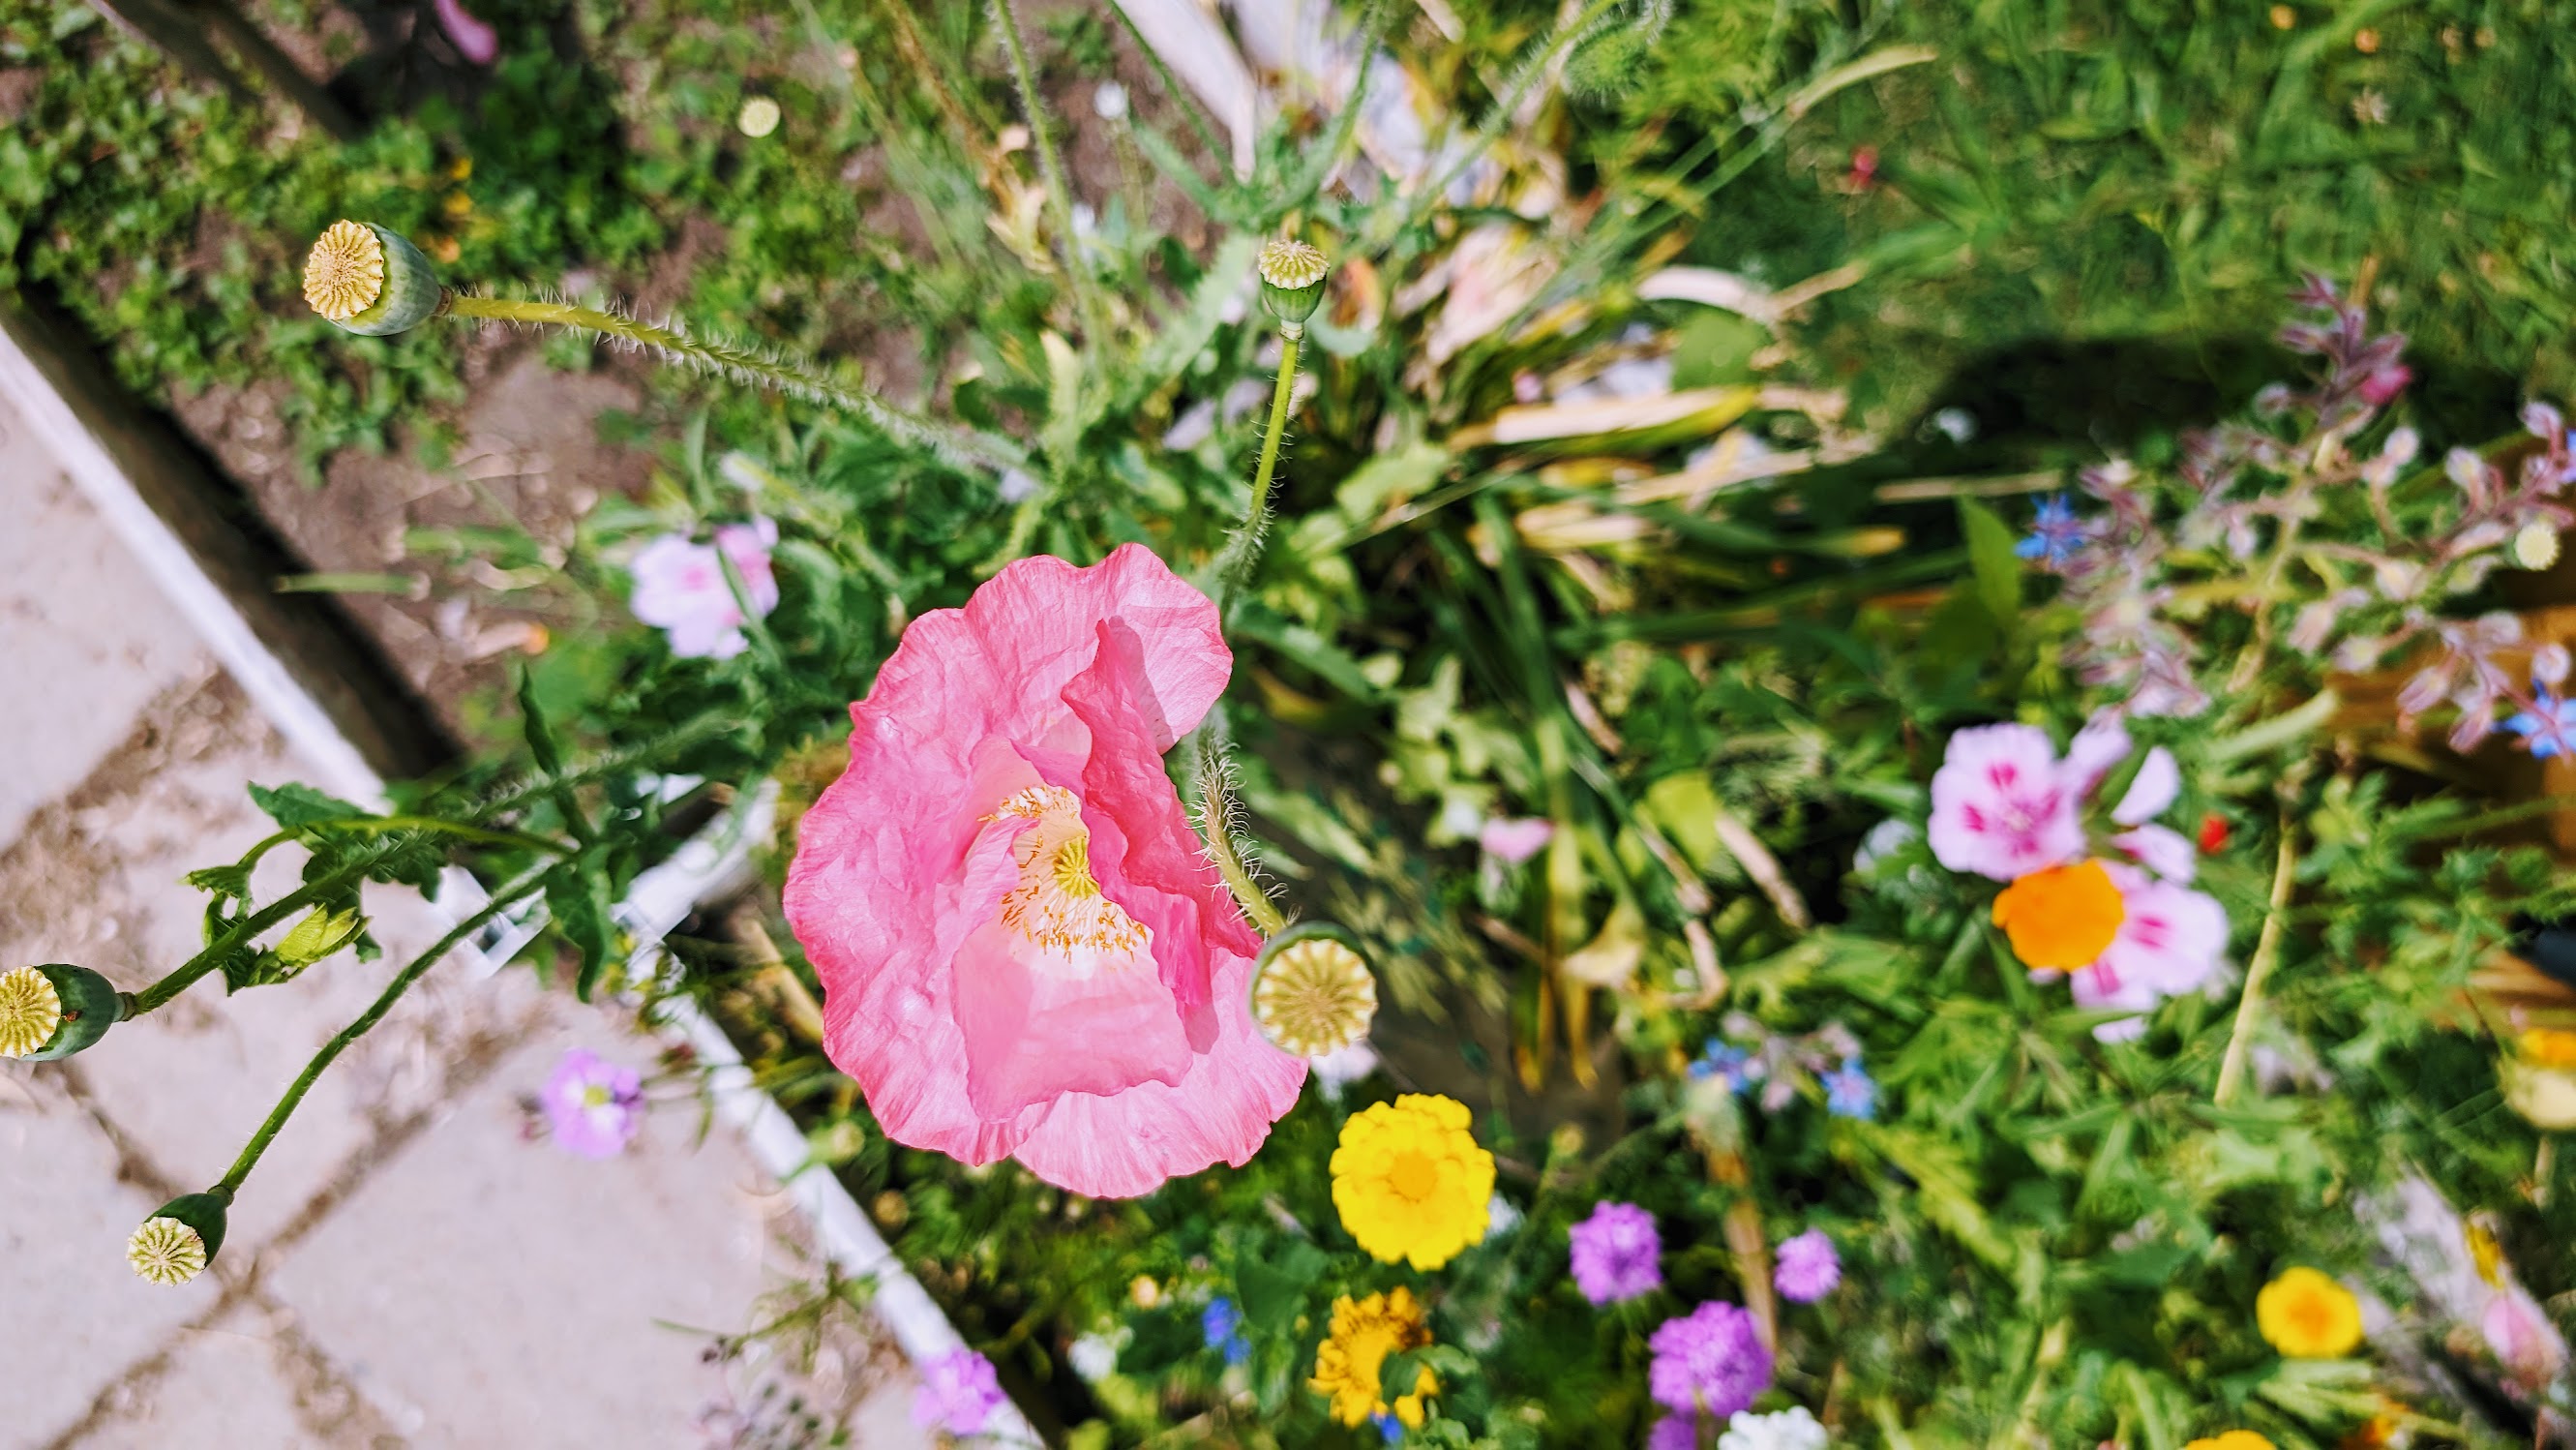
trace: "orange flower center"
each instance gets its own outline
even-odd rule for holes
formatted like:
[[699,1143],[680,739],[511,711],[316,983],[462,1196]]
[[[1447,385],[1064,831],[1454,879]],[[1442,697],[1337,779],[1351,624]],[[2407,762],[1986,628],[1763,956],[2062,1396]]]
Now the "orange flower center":
[[2126,915],[2121,894],[2100,862],[2088,860],[2026,874],[2010,884],[1995,900],[1992,920],[2005,931],[2017,956],[2031,969],[2074,969],[2094,963],[2111,944]]
[[2576,1030],[2534,1028],[2521,1033],[2518,1045],[2525,1061],[2535,1066],[2554,1069],[2576,1069]]

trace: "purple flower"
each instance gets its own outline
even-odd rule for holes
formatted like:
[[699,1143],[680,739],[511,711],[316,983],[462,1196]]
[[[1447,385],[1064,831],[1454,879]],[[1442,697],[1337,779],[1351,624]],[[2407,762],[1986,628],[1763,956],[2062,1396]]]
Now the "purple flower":
[[1228,1365],[1240,1365],[1248,1359],[1250,1348],[1248,1340],[1242,1331],[1242,1319],[1239,1311],[1229,1298],[1219,1297],[1210,1301],[1202,1315],[1203,1339],[1208,1348],[1221,1349]]
[[1657,1402],[1674,1411],[1702,1413],[1722,1419],[1747,1408],[1771,1382],[1774,1357],[1764,1345],[1751,1315],[1734,1304],[1710,1301],[1688,1315],[1669,1319],[1650,1337],[1649,1392]]
[[496,29],[468,11],[456,0],[434,0],[434,10],[440,25],[463,57],[475,65],[486,66],[492,65],[500,51]]
[[916,1395],[912,1419],[918,1428],[938,1428],[951,1435],[973,1435],[981,1432],[1004,1402],[994,1365],[983,1355],[961,1345],[922,1365],[922,1384]]
[[2358,385],[2358,390],[2364,401],[2375,407],[2385,407],[2414,379],[2410,368],[2393,360],[2379,364],[2363,376]]
[[2077,519],[2067,498],[2061,494],[2038,502],[2031,532],[2016,544],[2015,553],[2023,559],[2040,561],[2051,571],[2063,571],[2086,540],[2087,526]]
[[2562,754],[2576,755],[2576,699],[2557,697],[2535,680],[2533,708],[2516,714],[2505,721],[2505,728],[2526,739],[2529,752],[2535,757],[2543,759]]
[[1553,822],[1545,818],[1495,818],[1485,821],[1479,832],[1480,848],[1506,865],[1517,865],[1527,860],[1549,844],[1554,834]]
[[1390,1445],[1398,1443],[1404,1437],[1404,1426],[1393,1414],[1379,1413],[1371,1416],[1371,1424],[1380,1433],[1384,1443]]
[[1590,1303],[1601,1306],[1636,1298],[1662,1286],[1663,1281],[1659,1266],[1660,1240],[1653,1213],[1636,1205],[1606,1201],[1598,1204],[1589,1218],[1571,1227],[1570,1267],[1576,1285]]
[[1783,1242],[1779,1247],[1774,1277],[1775,1288],[1785,1299],[1800,1303],[1813,1303],[1832,1291],[1840,1281],[1841,1273],[1838,1255],[1829,1237],[1821,1229],[1810,1229]]
[[573,1155],[595,1159],[612,1158],[623,1151],[639,1131],[644,1110],[639,1071],[607,1062],[584,1048],[568,1050],[545,1084],[540,1096],[557,1145]]
[[1828,1111],[1834,1115],[1868,1122],[1876,1118],[1877,1086],[1857,1059],[1847,1059],[1839,1070],[1823,1074],[1820,1080],[1826,1091]]
[[1645,1443],[1645,1450],[1699,1450],[1699,1417],[1686,1411],[1667,1415],[1658,1421],[1650,1431]]
[[1753,1079],[1750,1069],[1752,1054],[1746,1049],[1719,1041],[1710,1041],[1699,1058],[1689,1066],[1689,1075],[1697,1080],[1714,1076],[1722,1078],[1733,1092],[1743,1092]]

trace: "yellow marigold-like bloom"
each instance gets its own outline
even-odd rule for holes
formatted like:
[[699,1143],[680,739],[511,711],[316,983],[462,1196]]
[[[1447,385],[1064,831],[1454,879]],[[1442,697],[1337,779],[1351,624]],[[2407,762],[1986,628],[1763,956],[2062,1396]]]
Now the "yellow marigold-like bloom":
[[37,967],[25,967],[0,975],[0,1058],[22,1058],[45,1047],[62,1023],[64,1010],[60,995],[50,978]]
[[2364,1339],[2360,1305],[2353,1294],[2324,1272],[2304,1266],[2287,1269],[2259,1293],[2256,1306],[2258,1326],[2264,1338],[2284,1356],[2295,1358],[2336,1358],[2350,1353]]
[[340,220],[324,231],[309,254],[303,276],[303,293],[313,310],[330,321],[345,321],[368,309],[383,294],[386,268],[385,249],[372,229],[353,220]]
[[1381,1261],[1407,1260],[1419,1271],[1436,1270],[1487,1233],[1495,1176],[1492,1155],[1477,1145],[1468,1129],[1471,1114],[1463,1104],[1444,1096],[1405,1094],[1390,1103],[1375,1104],[1345,1123],[1330,1163],[1334,1201],[1343,1224],[1365,1251]]
[[1432,1342],[1422,1307],[1405,1287],[1357,1300],[1342,1295],[1335,1300],[1329,1335],[1319,1347],[1316,1371],[1309,1388],[1330,1397],[1332,1414],[1342,1425],[1356,1427],[1378,1414],[1392,1413],[1406,1428],[1419,1428],[1425,1419],[1424,1398],[1438,1393],[1437,1379],[1428,1367],[1419,1368],[1412,1390],[1388,1404],[1380,1375],[1386,1358],[1396,1351],[1424,1346]]
[[1315,1057],[1337,1052],[1364,1039],[1378,1006],[1374,979],[1360,953],[1333,935],[1313,934],[1285,943],[1268,953],[1253,987],[1252,1008],[1255,1021],[1274,1044],[1296,1056]]
[[209,1256],[199,1230],[176,1218],[156,1216],[143,1223],[131,1236],[127,1249],[128,1262],[137,1275],[147,1281],[159,1285],[182,1285],[192,1280],[206,1268]]
[[2017,955],[2028,968],[2070,970],[2091,965],[2112,943],[2126,915],[2122,896],[2100,861],[2090,860],[2048,868],[2016,878],[1998,897],[1992,907],[1992,920],[2005,931]]
[[2277,1450],[2271,1441],[2255,1432],[2243,1430],[2232,1430],[2213,1437],[2197,1439],[2188,1443],[2185,1450]]

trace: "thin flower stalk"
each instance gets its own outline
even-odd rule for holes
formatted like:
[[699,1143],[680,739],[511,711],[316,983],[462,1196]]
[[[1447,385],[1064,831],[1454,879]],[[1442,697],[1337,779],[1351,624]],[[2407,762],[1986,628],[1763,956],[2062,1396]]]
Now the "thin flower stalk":
[[454,317],[588,330],[659,354],[667,361],[705,373],[768,388],[841,410],[861,419],[895,440],[923,447],[956,464],[1004,468],[1025,466],[1026,453],[1005,440],[932,422],[762,351],[695,336],[674,319],[657,324],[574,303],[453,295],[444,312]]
[[2260,1011],[2264,986],[2278,957],[2297,860],[2297,845],[2293,823],[2285,816],[2281,823],[2281,840],[2264,921],[2247,975],[2213,1095],[2213,1102],[2224,1107],[2241,1081],[2251,1052],[2254,1022]]

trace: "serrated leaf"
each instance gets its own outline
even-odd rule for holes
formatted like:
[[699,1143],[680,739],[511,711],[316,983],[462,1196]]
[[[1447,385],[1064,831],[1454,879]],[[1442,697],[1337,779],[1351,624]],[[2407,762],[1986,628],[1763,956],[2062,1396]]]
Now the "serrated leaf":
[[324,821],[369,817],[371,812],[300,783],[290,782],[272,789],[253,783],[248,786],[248,791],[255,804],[282,827],[292,830],[304,828]]
[[551,873],[545,893],[552,924],[580,958],[575,991],[580,1000],[589,1001],[611,963],[618,958],[621,933],[614,920],[597,852],[589,852]]
[[250,870],[246,867],[235,864],[190,871],[184,878],[187,884],[196,889],[214,894],[217,898],[234,898],[247,901],[251,895]]

